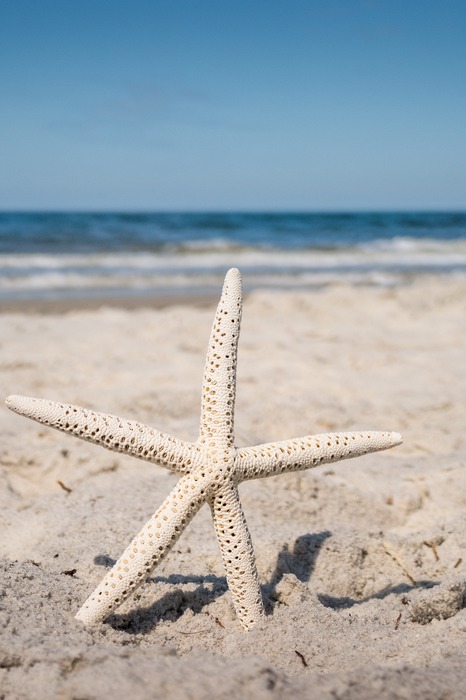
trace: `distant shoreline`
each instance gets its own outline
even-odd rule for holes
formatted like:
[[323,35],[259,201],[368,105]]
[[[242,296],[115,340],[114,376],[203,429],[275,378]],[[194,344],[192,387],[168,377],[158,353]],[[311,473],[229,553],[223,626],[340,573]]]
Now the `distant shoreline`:
[[212,294],[196,294],[192,295],[184,294],[161,295],[157,294],[147,295],[128,295],[74,296],[65,298],[47,299],[18,299],[0,300],[0,314],[34,314],[55,315],[78,311],[92,311],[104,308],[118,308],[126,310],[134,310],[146,308],[153,309],[159,309],[174,306],[185,306],[201,308],[214,307],[216,303],[216,296]]
[[[0,314],[21,314],[58,315],[75,312],[97,311],[104,308],[122,309],[127,311],[143,309],[161,309],[169,307],[210,308],[214,309],[218,300],[218,295],[213,287],[205,285],[201,287],[193,287],[138,290],[115,290],[103,292],[94,289],[92,293],[75,293],[68,291],[62,295],[53,291],[49,296],[41,294],[36,295],[0,297]],[[337,277],[317,279],[304,285],[291,286],[271,284],[248,284],[247,276],[243,276],[243,281],[245,298],[256,292],[284,295],[313,295],[332,288],[367,289],[370,293],[384,290],[388,292],[402,288],[422,286],[429,288],[433,285],[438,286],[463,288],[466,283],[466,273],[462,270],[455,274],[447,274],[430,271],[422,274],[407,274],[390,277],[355,279],[343,276],[339,280]]]

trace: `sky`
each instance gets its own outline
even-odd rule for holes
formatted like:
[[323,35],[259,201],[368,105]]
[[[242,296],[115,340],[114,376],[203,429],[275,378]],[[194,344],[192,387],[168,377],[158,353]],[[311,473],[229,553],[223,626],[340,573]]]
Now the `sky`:
[[466,2],[460,0],[94,0],[1,0],[0,13],[0,210],[120,210],[169,211],[224,210],[323,211],[348,210],[466,209]]

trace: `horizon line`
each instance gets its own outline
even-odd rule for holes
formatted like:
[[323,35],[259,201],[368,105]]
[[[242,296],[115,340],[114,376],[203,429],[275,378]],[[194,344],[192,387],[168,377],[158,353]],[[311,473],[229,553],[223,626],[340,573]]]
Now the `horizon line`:
[[358,208],[354,207],[340,208],[266,208],[226,208],[222,207],[218,208],[153,208],[143,207],[139,208],[131,207],[125,208],[117,207],[102,208],[86,207],[48,207],[6,208],[0,207],[0,214],[93,214],[97,215],[104,214],[174,214],[185,215],[208,214],[219,215],[223,214],[254,215],[262,215],[266,214],[275,215],[290,214],[307,215],[311,214],[322,215],[333,214],[337,215],[354,214],[401,214],[424,213],[438,214],[443,213],[459,214],[466,213],[466,205],[458,207],[364,207]]

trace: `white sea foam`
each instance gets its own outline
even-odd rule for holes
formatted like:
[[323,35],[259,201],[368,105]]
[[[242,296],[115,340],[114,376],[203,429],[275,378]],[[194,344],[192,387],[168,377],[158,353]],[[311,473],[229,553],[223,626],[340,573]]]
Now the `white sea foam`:
[[237,266],[244,272],[250,287],[267,286],[295,287],[329,283],[343,279],[354,282],[368,282],[372,284],[392,284],[402,275],[429,272],[466,272],[466,243],[464,239],[446,241],[400,237],[386,240],[378,240],[346,248],[326,249],[286,249],[223,245],[222,240],[208,241],[208,246],[199,241],[176,249],[153,252],[50,254],[5,254],[0,256],[0,296],[4,297],[37,293],[79,293],[85,290],[99,292],[109,290],[161,292],[216,288],[228,267]]

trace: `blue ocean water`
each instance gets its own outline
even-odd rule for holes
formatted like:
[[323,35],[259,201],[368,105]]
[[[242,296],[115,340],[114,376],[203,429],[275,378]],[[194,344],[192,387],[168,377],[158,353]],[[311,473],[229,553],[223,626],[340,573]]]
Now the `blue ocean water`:
[[247,289],[259,286],[308,287],[347,280],[357,283],[390,285],[423,273],[466,274],[466,212],[352,213],[24,213],[0,213],[0,299],[33,298],[57,298],[73,296],[166,294],[203,292],[217,289],[227,268],[236,265],[243,272]]

